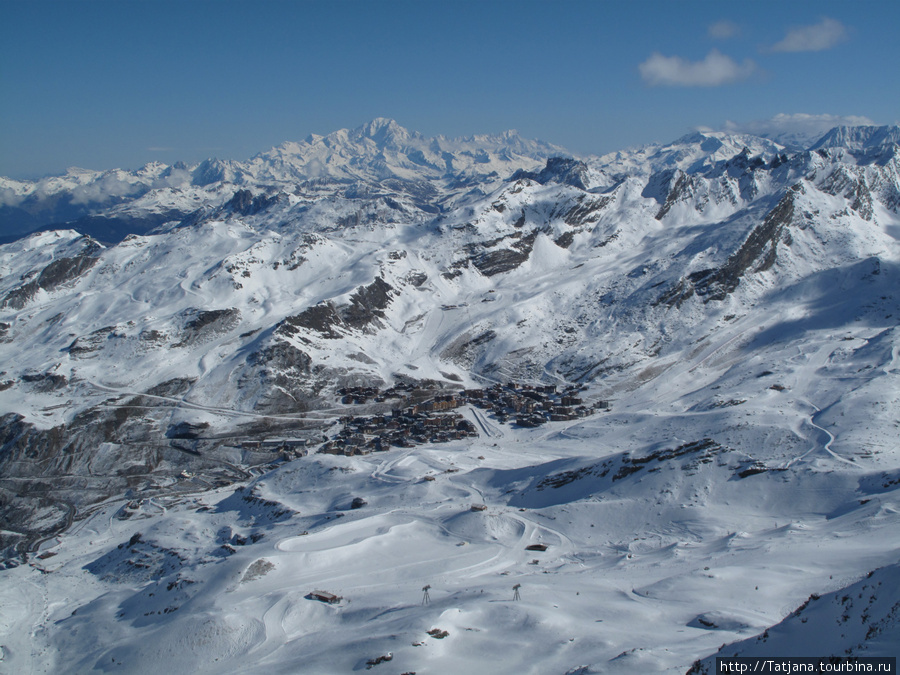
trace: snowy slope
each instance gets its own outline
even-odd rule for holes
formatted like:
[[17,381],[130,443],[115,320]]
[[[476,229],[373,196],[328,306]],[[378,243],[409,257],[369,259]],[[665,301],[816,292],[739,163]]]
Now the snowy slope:
[[713,656],[698,662],[690,672],[715,672],[715,657],[745,657],[778,654],[784,656],[805,656],[817,652],[822,644],[841,645],[843,652],[832,649],[833,656],[854,657],[895,657],[900,643],[900,604],[895,590],[900,582],[896,563],[873,571],[859,581],[825,595],[813,594],[783,621],[754,638],[724,647]]
[[[815,148],[792,153],[766,139],[708,133],[600,159],[534,161],[549,148],[506,138],[426,139],[381,119],[363,128],[282,146],[243,164],[206,165],[192,216],[107,247],[72,231],[38,234],[0,247],[0,383],[3,540],[11,559],[27,548],[30,563],[1,572],[0,645],[17,671],[52,672],[67,662],[74,672],[185,670],[200,672],[342,672],[367,668],[401,672],[682,672],[726,643],[750,639],[783,620],[812,594],[830,594],[897,560],[899,352],[900,172],[892,129],[833,132]],[[247,450],[246,441],[285,436],[319,440],[336,435],[340,416],[364,410],[340,403],[339,387],[413,382],[446,389],[508,381],[583,385],[585,398],[612,400],[612,411],[533,429],[511,426],[472,407],[463,412],[482,434],[476,440],[403,448],[361,457],[315,455],[272,467],[273,456]],[[805,638],[817,654],[859,645],[858,630],[840,639]],[[305,598],[314,589],[345,596],[336,606]],[[885,618],[898,598],[895,586],[879,600]]]

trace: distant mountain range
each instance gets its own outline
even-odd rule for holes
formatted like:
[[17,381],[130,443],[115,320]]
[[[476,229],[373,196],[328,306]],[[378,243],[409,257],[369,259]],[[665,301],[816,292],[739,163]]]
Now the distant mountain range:
[[380,118],[353,130],[341,130],[325,136],[312,135],[302,142],[287,142],[247,161],[208,159],[194,166],[151,163],[135,171],[120,170],[94,171],[72,168],[64,176],[53,176],[34,181],[22,181],[0,178],[0,232],[7,240],[31,231],[69,224],[79,231],[112,243],[129,234],[142,234],[165,222],[183,219],[201,206],[220,205],[238,187],[269,191],[314,186],[361,193],[383,183],[416,196],[426,205],[438,197],[441,188],[494,178],[507,178],[518,169],[531,169],[543,163],[548,157],[566,153],[561,147],[524,139],[513,131],[494,136],[483,135],[457,139],[429,138],[405,129],[392,120]]

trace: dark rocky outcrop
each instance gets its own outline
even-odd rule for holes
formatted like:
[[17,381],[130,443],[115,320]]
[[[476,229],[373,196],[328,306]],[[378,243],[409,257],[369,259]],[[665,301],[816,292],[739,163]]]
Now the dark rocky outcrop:
[[599,219],[600,213],[613,199],[609,195],[594,199],[579,199],[577,204],[570,209],[563,217],[565,223],[572,226],[580,226],[595,222]]
[[655,216],[656,220],[662,220],[675,204],[690,198],[693,194],[694,190],[694,182],[692,177],[680,170],[666,171],[655,178],[661,184],[669,183],[669,187],[665,201]]
[[30,373],[22,375],[21,379],[23,383],[29,384],[34,391],[44,393],[58,390],[68,386],[68,379],[63,375],[57,373],[47,372],[40,373]]
[[198,423],[194,423],[186,421],[182,421],[170,426],[167,430],[165,436],[170,439],[179,439],[194,440],[200,438],[209,429],[210,425],[206,422]]
[[583,189],[587,189],[586,175],[589,169],[584,162],[566,157],[552,157],[547,160],[546,166],[539,172],[534,172],[519,170],[512,176],[510,180],[528,179],[533,180],[543,185],[551,182],[569,185]]
[[791,222],[794,216],[794,202],[796,193],[803,190],[799,184],[791,188],[788,192],[766,216],[762,223],[753,229],[738,250],[733,253],[721,267],[697,271],[683,277],[657,300],[657,304],[680,306],[683,302],[695,294],[701,297],[704,302],[724,299],[737,288],[742,277],[749,272],[759,272],[770,268],[776,260],[778,243],[785,229]]
[[[516,239],[510,248],[505,248],[478,253],[474,253],[476,246],[471,246],[466,249],[470,252],[472,265],[482,274],[489,277],[504,273],[517,268],[528,259],[538,234],[544,231],[543,229],[536,229],[526,236],[522,236],[518,231],[511,238]],[[480,246],[490,246],[497,242],[486,242]]]
[[870,188],[866,181],[864,174],[853,171],[844,166],[840,166],[825,179],[819,187],[822,191],[835,196],[843,196],[850,201],[850,208],[857,212],[862,219],[871,220],[874,213],[874,205]]
[[240,311],[234,308],[213,310],[203,310],[191,309],[185,313],[186,321],[181,333],[181,340],[173,346],[178,347],[191,346],[232,330],[239,324],[241,315]]
[[469,333],[465,333],[451,343],[444,351],[441,356],[446,359],[458,362],[469,362],[473,361],[481,346],[493,341],[498,336],[494,330],[490,329],[473,336]]
[[77,358],[91,358],[102,346],[105,341],[114,334],[115,326],[108,326],[97,329],[86,335],[76,337],[67,349],[70,356]]
[[379,319],[384,317],[384,311],[389,305],[393,288],[378,276],[370,285],[361,287],[351,296],[349,306],[342,308],[341,317],[345,324],[351,328],[361,330],[374,323]]
[[287,317],[275,328],[278,334],[289,336],[293,336],[304,331],[314,331],[327,338],[336,339],[341,338],[341,334],[333,329],[341,324],[340,315],[335,305],[330,302],[324,302],[308,308],[299,314]]
[[305,331],[314,331],[327,338],[334,339],[340,338],[348,330],[369,330],[373,327],[377,328],[381,326],[380,321],[385,315],[384,311],[389,305],[395,289],[378,276],[370,285],[357,287],[348,304],[338,305],[330,301],[313,306],[296,315],[288,317],[278,324],[275,333],[289,337],[297,335]]
[[518,267],[529,258],[529,252],[512,249],[500,249],[498,250],[485,252],[476,256],[472,260],[472,264],[485,276],[492,276],[510,271]]
[[304,411],[316,406],[318,399],[318,391],[322,386],[317,370],[308,354],[287,341],[276,337],[270,344],[250,354],[246,360],[246,367],[242,368],[238,376],[237,385],[240,390],[251,395],[255,411],[275,413]]
[[4,308],[21,309],[36,296],[39,290],[50,292],[78,278],[93,267],[98,261],[97,255],[102,248],[94,241],[87,237],[82,252],[76,256],[56,259],[43,268],[37,277],[23,285],[10,291],[0,304]]
[[254,196],[250,190],[242,189],[237,191],[229,202],[225,204],[224,209],[244,216],[254,215],[263,211],[275,204],[280,202],[282,198],[281,195],[272,195],[274,196],[260,195]]

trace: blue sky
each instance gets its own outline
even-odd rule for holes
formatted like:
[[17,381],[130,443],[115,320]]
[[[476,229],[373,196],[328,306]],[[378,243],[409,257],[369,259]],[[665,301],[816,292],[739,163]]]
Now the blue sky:
[[654,2],[491,1],[467,2],[347,0],[311,2],[204,0],[153,1],[137,0],[0,0],[0,175],[23,178],[64,171],[68,166],[136,168],[149,161],[198,161],[209,156],[244,159],[285,141],[359,125],[382,115],[427,135],[457,136],[517,129],[525,136],[556,143],[580,154],[598,154],[646,142],[671,141],[698,126],[743,129],[779,115],[858,116],[882,125],[900,121],[900,90],[896,75],[900,61],[900,3],[894,1],[818,2]]

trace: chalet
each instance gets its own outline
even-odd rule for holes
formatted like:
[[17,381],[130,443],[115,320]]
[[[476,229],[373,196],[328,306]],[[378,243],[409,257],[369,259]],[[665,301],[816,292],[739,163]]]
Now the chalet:
[[443,400],[436,400],[432,402],[431,410],[436,411],[440,411],[449,410],[454,408],[459,407],[459,403],[456,398],[452,397],[448,397]]
[[470,511],[477,512],[482,512],[487,510],[487,506],[483,504],[474,504],[470,506]]
[[425,418],[422,423],[425,428],[450,428],[455,427],[457,421],[455,416],[447,415],[442,415]]
[[475,426],[470,420],[460,419],[456,425],[456,430],[461,431],[471,434],[477,433]]
[[315,590],[309,593],[308,598],[329,604],[338,604],[343,598],[329,592]]
[[319,452],[325,454],[343,454],[346,446],[342,441],[332,440],[326,442],[319,448]]

